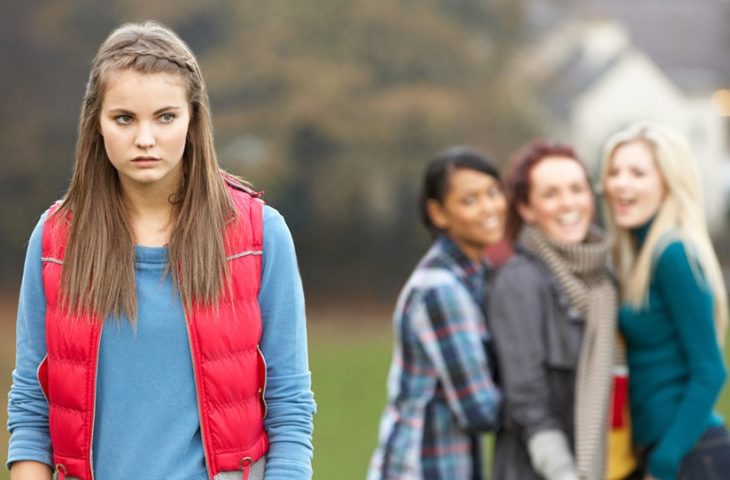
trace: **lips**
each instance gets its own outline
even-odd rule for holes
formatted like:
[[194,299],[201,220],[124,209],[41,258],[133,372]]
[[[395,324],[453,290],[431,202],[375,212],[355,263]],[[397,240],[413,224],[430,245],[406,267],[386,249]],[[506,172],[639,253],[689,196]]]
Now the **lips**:
[[618,214],[624,214],[630,210],[635,205],[636,201],[634,198],[616,198],[612,203],[614,211]]
[[135,165],[142,166],[150,166],[155,164],[161,160],[159,158],[151,157],[137,157],[132,160],[132,161]]
[[579,212],[575,211],[571,211],[560,215],[557,218],[557,223],[562,226],[572,226],[578,224],[582,220],[582,216]]
[[485,219],[482,223],[482,227],[486,229],[493,229],[499,227],[501,224],[500,218],[496,217],[490,217],[492,218]]

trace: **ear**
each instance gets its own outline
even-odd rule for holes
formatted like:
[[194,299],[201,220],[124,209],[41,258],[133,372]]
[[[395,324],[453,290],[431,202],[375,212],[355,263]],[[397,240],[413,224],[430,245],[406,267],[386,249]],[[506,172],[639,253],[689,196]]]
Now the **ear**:
[[517,209],[518,213],[522,218],[525,223],[530,224],[535,223],[536,215],[533,210],[528,204],[522,203],[517,203]]
[[438,228],[442,230],[447,230],[449,227],[449,223],[448,216],[444,210],[442,205],[437,200],[431,199],[426,202],[426,210],[429,217],[432,223]]

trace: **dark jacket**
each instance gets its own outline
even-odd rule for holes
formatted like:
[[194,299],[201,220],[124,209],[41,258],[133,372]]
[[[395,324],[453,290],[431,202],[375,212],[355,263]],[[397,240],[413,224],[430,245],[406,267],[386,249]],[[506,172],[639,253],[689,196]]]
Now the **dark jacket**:
[[573,414],[576,369],[584,328],[584,322],[578,311],[570,305],[568,298],[558,284],[557,280],[542,261],[524,250],[518,250],[517,254],[508,261],[497,276],[491,298],[488,318],[496,349],[500,380],[504,393],[504,413],[503,426],[496,435],[493,463],[493,480],[535,480],[543,478],[532,469],[527,449],[527,442],[531,436],[540,431],[559,429],[565,433],[572,447],[574,428]]

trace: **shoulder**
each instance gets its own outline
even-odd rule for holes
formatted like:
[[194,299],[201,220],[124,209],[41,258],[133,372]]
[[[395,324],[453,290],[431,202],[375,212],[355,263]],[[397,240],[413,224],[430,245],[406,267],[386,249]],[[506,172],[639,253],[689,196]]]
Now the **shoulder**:
[[694,255],[692,247],[679,237],[674,234],[663,239],[658,245],[654,255],[654,262],[655,276],[664,277],[675,274],[681,274],[691,269],[692,261]]
[[551,275],[544,264],[538,259],[530,255],[522,253],[517,253],[509,259],[496,275],[495,288],[511,288],[514,286],[522,290],[533,288],[539,288],[550,284]]
[[72,216],[71,212],[66,208],[61,209],[62,201],[57,201],[50,206],[40,217],[33,232],[33,236],[37,236],[39,242],[42,242],[43,254],[52,257],[62,259],[64,255]]
[[43,212],[35,225],[31,234],[29,242],[29,250],[36,250],[40,253],[42,243],[43,233],[49,216],[51,212],[50,208]]
[[411,302],[421,300],[434,295],[441,298],[454,297],[469,294],[456,272],[457,266],[434,244],[420,261],[408,280],[403,290],[404,297],[409,298]]
[[[674,300],[687,299],[692,291],[699,289],[705,293],[709,293],[710,286],[708,285],[703,266],[695,251],[693,244],[686,240],[676,237],[660,243],[654,255],[653,270],[650,277],[650,282],[668,295],[676,297]],[[681,291],[684,295],[674,296],[676,291]]]
[[477,301],[472,295],[467,288],[454,273],[443,267],[435,268],[416,268],[400,295],[396,310],[402,317],[402,321],[418,331],[431,330],[435,324],[457,324],[471,323],[483,318]]
[[274,208],[268,205],[263,205],[263,219],[265,223],[276,224],[285,223],[284,219],[280,212]]
[[261,221],[261,214],[264,201],[260,198],[264,193],[255,190],[248,184],[238,178],[226,173],[222,173],[223,179],[225,183],[227,194],[237,214],[245,218],[250,217],[252,222],[257,223]]
[[260,198],[264,192],[255,190],[251,184],[241,178],[224,171],[221,171],[221,176],[227,188],[230,195],[234,197],[251,198]]
[[284,218],[276,209],[268,205],[263,205],[263,223],[264,241],[267,242],[270,240],[278,241],[291,238],[291,234]]
[[265,270],[271,267],[280,268],[283,266],[287,269],[295,270],[297,266],[294,240],[283,216],[275,209],[265,204],[263,208],[262,246],[264,265]]
[[42,230],[46,224],[50,215],[55,211],[54,204],[43,212],[38,219],[35,226],[34,231],[38,230]]
[[72,214],[67,206],[62,209],[63,204],[62,200],[57,200],[50,205],[41,215],[38,224],[42,226],[49,225],[55,225],[61,218],[65,217],[66,222],[69,224],[72,218]]
[[431,292],[439,290],[445,291],[464,288],[454,272],[445,266],[437,265],[419,265],[409,279],[408,285],[412,290],[423,293]]

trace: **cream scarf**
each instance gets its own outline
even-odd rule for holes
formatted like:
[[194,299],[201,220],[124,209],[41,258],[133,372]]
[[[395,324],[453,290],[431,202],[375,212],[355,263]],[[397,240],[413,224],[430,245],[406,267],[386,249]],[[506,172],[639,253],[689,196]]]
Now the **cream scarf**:
[[585,321],[585,330],[577,367],[574,411],[575,433],[576,467],[580,480],[601,480],[605,479],[610,399],[612,384],[612,369],[615,357],[617,301],[616,290],[607,272],[611,242],[595,226],[591,229],[586,240],[579,244],[561,244],[549,240],[542,231],[535,227],[527,225],[522,230],[519,240],[524,247],[545,262],[567,295],[572,305],[580,311]]

